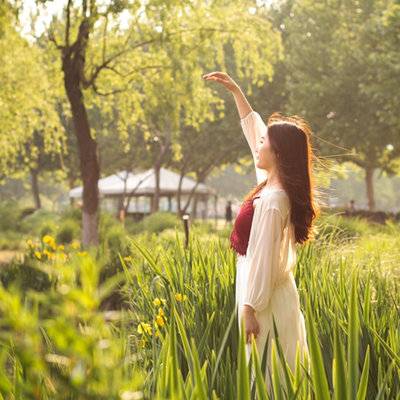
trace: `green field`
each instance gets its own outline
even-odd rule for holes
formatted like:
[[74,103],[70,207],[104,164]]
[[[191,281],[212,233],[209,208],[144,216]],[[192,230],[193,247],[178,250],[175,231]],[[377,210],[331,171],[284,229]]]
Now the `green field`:
[[[109,240],[95,253],[82,251],[77,240],[61,245],[50,235],[28,241],[24,257],[1,268],[0,305],[1,309],[0,392],[4,399],[233,399],[268,398],[263,378],[261,357],[253,351],[256,375],[254,388],[249,386],[249,368],[245,365],[244,338],[239,336],[234,306],[235,256],[228,246],[229,229],[214,231],[211,225],[198,223],[192,228],[189,248],[185,249],[181,229],[166,229],[158,233],[142,233],[125,237],[124,245]],[[399,323],[400,226],[391,223],[380,225],[333,215],[324,215],[319,221],[319,232],[316,241],[299,248],[295,276],[305,317],[310,353],[310,374],[305,373],[307,365],[298,365],[297,370],[278,374],[282,360],[278,348],[274,343],[272,380],[274,399],[400,399],[400,346]]]

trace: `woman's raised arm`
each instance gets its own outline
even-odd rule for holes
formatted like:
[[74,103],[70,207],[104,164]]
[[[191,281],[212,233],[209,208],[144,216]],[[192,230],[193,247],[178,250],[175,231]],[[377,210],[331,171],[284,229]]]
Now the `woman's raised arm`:
[[215,81],[223,85],[233,94],[238,111],[239,115],[241,119],[248,115],[252,111],[253,111],[251,106],[244,95],[239,86],[227,73],[216,71],[218,72],[213,72],[203,75],[203,79]]
[[266,132],[267,128],[259,114],[253,110],[246,97],[238,85],[229,75],[224,72],[220,72],[213,72],[203,75],[203,79],[215,81],[222,84],[224,86],[233,94],[238,111],[243,132],[251,150],[254,162],[257,181],[258,184],[267,178],[267,174],[265,170],[256,167],[257,162],[255,150],[256,150],[256,146],[260,139]]

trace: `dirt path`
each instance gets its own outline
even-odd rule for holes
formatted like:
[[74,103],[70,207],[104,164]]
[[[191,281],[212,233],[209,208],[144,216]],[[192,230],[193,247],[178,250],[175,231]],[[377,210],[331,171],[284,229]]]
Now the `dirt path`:
[[17,251],[9,250],[0,250],[0,265],[2,264],[6,264],[10,263],[13,258],[18,255],[19,255],[23,254]]

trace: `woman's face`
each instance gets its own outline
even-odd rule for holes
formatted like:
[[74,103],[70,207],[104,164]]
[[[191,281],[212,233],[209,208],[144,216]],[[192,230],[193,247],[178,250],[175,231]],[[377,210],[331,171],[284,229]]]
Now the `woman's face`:
[[269,171],[275,166],[276,162],[276,156],[274,152],[271,147],[268,135],[267,129],[261,137],[259,143],[257,143],[255,151],[256,155],[256,167]]

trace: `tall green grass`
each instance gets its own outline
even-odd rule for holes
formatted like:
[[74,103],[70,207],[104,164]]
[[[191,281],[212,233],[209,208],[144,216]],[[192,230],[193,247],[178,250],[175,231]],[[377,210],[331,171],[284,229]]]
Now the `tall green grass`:
[[[192,235],[188,249],[183,248],[183,234],[140,235],[132,239],[129,254],[121,254],[116,274],[104,281],[100,279],[104,262],[99,254],[70,253],[70,258],[36,263],[36,267],[49,276],[50,288],[42,292],[22,292],[16,287],[0,288],[0,393],[2,398],[19,399],[234,399],[400,399],[399,266],[400,231],[397,225],[388,225],[382,229],[365,227],[356,221],[357,236],[347,235],[345,223],[335,224],[325,221],[321,226],[318,240],[299,248],[295,277],[305,318],[310,356],[302,362],[297,352],[295,370],[291,371],[284,357],[276,326],[266,345],[271,347],[272,367],[270,374],[272,386],[268,388],[264,379],[266,362],[265,355],[258,354],[253,340],[250,366],[246,364],[244,336],[239,334],[235,296],[235,257],[226,240],[214,235]],[[122,293],[124,302],[122,310],[104,311],[101,307],[102,301],[117,289]]]
[[[387,256],[381,252],[382,245],[393,246],[393,252],[399,244],[399,237],[377,235],[381,241],[372,249],[367,246],[369,256],[355,258],[353,253],[369,238],[354,243],[333,230],[326,234],[321,227],[322,240],[307,245],[300,249],[295,277],[298,283],[302,306],[305,311],[311,362],[311,374],[300,382],[295,380],[300,371],[286,371],[284,385],[276,372],[273,391],[276,398],[326,398],[347,399],[398,398],[400,390],[398,375],[400,343],[399,338],[399,296],[398,283],[399,263],[394,262],[391,268],[382,268],[380,261]],[[243,370],[236,318],[232,321],[234,305],[235,260],[220,242],[202,244],[192,239],[189,250],[184,251],[179,243],[166,250],[149,252],[144,245],[137,244],[136,249],[143,255],[143,262],[129,266],[125,269],[130,276],[130,301],[132,318],[152,320],[152,297],[166,297],[173,308],[171,293],[182,292],[188,295],[189,302],[179,304],[185,329],[185,334],[197,344],[200,356],[199,364],[206,368],[208,394],[210,399],[214,392],[221,398],[249,398],[247,391],[242,388],[248,378],[237,374],[238,369]],[[190,355],[182,344],[178,352],[179,368],[184,377],[188,380]],[[155,343],[142,365],[150,372],[161,352]],[[159,377],[150,373],[146,394],[150,397],[155,394],[154,389]],[[220,356],[215,364],[216,353]],[[190,390],[185,396],[191,397]],[[304,370],[304,366],[299,366],[299,370]],[[139,278],[133,282],[133,276]]]

